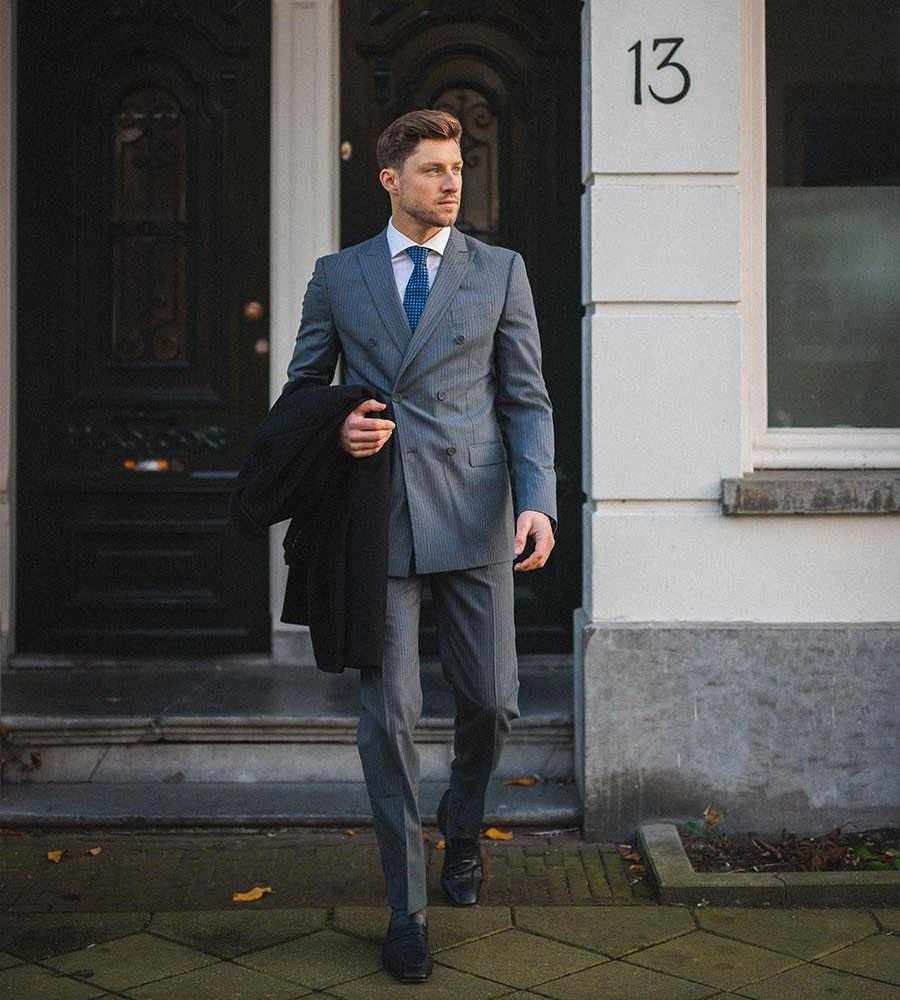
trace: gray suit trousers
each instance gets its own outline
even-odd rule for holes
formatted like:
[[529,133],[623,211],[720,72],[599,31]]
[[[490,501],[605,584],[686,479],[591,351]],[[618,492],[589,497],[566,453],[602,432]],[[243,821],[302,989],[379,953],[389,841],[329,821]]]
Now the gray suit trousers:
[[[456,704],[454,751],[449,780],[448,835],[479,839],[483,819],[485,791],[490,777],[497,766],[512,720],[519,717],[517,664],[513,604],[513,560],[465,569],[428,574],[434,603],[442,672],[453,690]],[[383,669],[367,668],[360,671],[360,709],[357,743],[368,791],[390,906],[412,912],[426,906],[426,865],[418,798],[420,760],[412,735],[423,708],[418,645],[423,575],[412,572],[408,577],[388,577],[385,653]]]

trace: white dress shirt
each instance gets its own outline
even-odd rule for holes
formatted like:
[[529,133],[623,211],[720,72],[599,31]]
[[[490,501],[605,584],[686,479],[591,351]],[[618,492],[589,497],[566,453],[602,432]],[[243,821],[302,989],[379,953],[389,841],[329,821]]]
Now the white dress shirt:
[[426,261],[430,289],[433,285],[435,275],[442,259],[450,234],[450,226],[443,227],[432,237],[423,244],[419,244],[395,228],[392,216],[387,225],[387,237],[397,290],[402,304],[408,281],[412,274],[414,267],[412,259],[406,251],[407,247],[420,245],[430,249]]

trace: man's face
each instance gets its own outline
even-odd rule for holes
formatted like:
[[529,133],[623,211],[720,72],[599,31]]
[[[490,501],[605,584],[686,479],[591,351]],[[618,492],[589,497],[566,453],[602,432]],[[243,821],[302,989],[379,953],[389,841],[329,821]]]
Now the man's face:
[[390,167],[380,171],[382,183],[392,196],[395,207],[422,224],[441,227],[453,224],[458,216],[462,182],[462,159],[459,145],[455,140],[433,139],[422,139],[405,161],[400,172]]

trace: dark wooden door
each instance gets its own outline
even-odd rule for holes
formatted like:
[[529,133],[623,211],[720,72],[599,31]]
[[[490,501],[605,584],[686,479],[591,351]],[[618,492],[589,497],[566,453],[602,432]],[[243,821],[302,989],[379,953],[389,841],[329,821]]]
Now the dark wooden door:
[[[378,180],[375,147],[379,132],[398,115],[417,108],[445,108],[463,122],[463,190],[457,227],[486,242],[513,248],[523,254],[534,295],[543,349],[543,370],[554,409],[559,525],[556,548],[543,569],[516,576],[516,618],[521,652],[566,652],[572,649],[572,610],[581,603],[581,395],[580,136],[580,0],[343,0],[341,18],[342,246],[350,246],[381,231],[390,216],[390,203]],[[433,621],[429,607],[423,610],[422,649],[435,652]]]
[[76,3],[32,0],[18,4],[18,77],[17,646],[20,651],[161,654],[263,651],[270,647],[267,545],[242,542],[228,523],[228,496],[253,430],[268,408],[268,335],[270,11],[269,0],[88,0]]

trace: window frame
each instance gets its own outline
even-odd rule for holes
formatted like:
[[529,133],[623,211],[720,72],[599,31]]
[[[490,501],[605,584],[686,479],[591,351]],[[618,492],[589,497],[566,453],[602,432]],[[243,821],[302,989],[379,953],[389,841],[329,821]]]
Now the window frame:
[[746,377],[743,381],[744,422],[745,428],[742,467],[746,473],[759,469],[845,469],[900,468],[900,428],[864,427],[807,427],[773,428],[768,427],[766,233],[767,178],[765,0],[747,0],[742,5],[741,165],[740,170],[742,233],[747,241],[741,264],[744,293],[740,305],[742,328],[750,334],[743,338],[742,361]]

